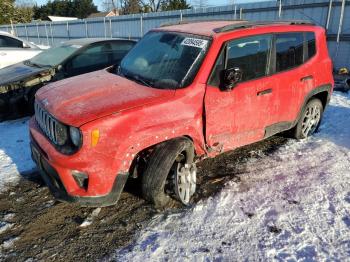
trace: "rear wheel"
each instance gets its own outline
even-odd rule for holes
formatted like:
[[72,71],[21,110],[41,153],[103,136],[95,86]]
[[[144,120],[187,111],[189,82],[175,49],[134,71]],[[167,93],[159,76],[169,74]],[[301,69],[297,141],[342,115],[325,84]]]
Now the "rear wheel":
[[145,199],[155,204],[157,208],[165,207],[171,202],[172,198],[177,200],[186,205],[190,204],[191,198],[195,192],[196,188],[196,167],[194,162],[193,164],[194,154],[194,148],[192,142],[186,138],[178,138],[159,144],[150,155],[149,163],[142,177],[142,191]]
[[294,137],[298,139],[303,139],[311,135],[317,131],[321,122],[323,111],[323,107],[322,103],[319,99],[315,98],[309,101],[304,108],[301,116],[294,130]]

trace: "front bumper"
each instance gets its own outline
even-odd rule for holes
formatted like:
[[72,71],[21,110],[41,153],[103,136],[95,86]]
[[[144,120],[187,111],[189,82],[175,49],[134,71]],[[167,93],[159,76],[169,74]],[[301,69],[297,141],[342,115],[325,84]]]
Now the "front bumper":
[[128,177],[128,174],[119,173],[116,177],[111,191],[109,194],[102,196],[72,196],[68,194],[57,172],[49,163],[45,158],[43,154],[37,145],[35,145],[35,141],[32,140],[30,144],[32,154],[32,158],[38,167],[41,176],[49,188],[51,192],[55,198],[61,201],[70,202],[75,202],[83,206],[91,206],[98,207],[107,206],[116,204],[119,199],[120,195],[123,190],[125,184]]
[[[40,131],[33,117],[30,122],[30,133],[32,158],[38,167],[40,174],[54,196],[59,200],[69,202],[76,202],[83,206],[107,206],[116,204],[119,198],[128,177],[128,172],[123,172],[111,171],[106,163],[102,161],[93,161],[100,158],[94,159],[86,154],[82,155],[66,156],[62,159],[53,158],[57,153],[54,148]],[[73,178],[72,173],[74,169],[82,170],[86,170],[89,175],[88,188],[81,188]]]

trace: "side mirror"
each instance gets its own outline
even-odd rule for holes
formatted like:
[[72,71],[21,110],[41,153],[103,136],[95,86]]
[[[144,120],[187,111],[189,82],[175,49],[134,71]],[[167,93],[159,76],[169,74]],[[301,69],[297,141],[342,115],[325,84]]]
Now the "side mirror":
[[25,42],[23,42],[23,48],[32,48]]
[[229,91],[233,89],[236,85],[238,83],[242,80],[242,70],[238,67],[233,67],[235,68],[226,69],[222,71],[222,75],[221,88],[222,91]]

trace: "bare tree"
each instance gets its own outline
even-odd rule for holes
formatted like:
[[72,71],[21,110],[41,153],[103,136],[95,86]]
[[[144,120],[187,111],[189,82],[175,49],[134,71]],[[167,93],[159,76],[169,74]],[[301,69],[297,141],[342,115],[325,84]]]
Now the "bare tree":
[[36,3],[32,0],[16,0],[15,5],[15,17],[14,21],[22,23],[27,23],[32,21],[34,15],[34,11],[33,8],[35,4]]
[[163,5],[166,1],[167,0],[140,0],[142,6],[145,12],[157,12],[161,11],[161,9]]
[[113,9],[117,9],[119,8],[118,1],[119,0],[104,0],[102,3],[102,5],[103,11],[107,12],[113,10]]
[[208,0],[193,0],[192,2],[193,6],[203,8],[203,7],[207,7],[208,5]]

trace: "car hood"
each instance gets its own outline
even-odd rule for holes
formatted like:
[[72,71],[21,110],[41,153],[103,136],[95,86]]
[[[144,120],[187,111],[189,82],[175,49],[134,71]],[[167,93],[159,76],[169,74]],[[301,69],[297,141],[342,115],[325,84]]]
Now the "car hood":
[[175,90],[165,90],[157,89],[141,85],[120,76],[110,73],[106,70],[102,70],[74,77],[47,85],[40,89],[36,95],[36,99],[42,107],[60,121],[66,124],[78,127],[86,123],[111,114],[150,103],[160,99],[171,97],[175,94]]
[[49,68],[47,67],[43,68],[27,66],[22,62],[0,69],[0,85],[5,85],[12,84],[12,83],[25,81],[30,78],[38,74],[49,70]]

